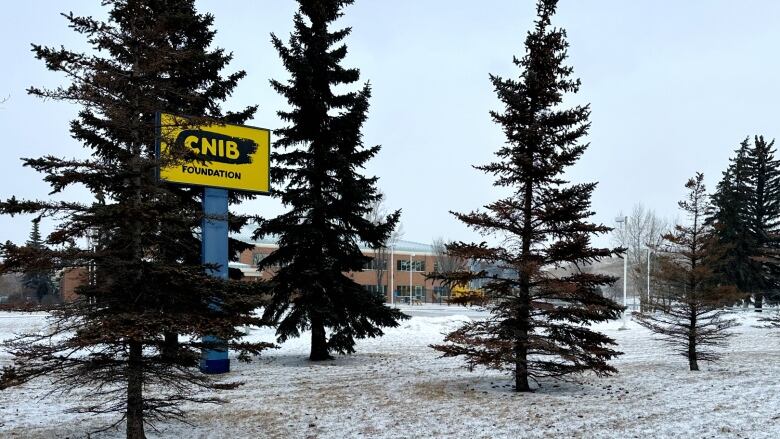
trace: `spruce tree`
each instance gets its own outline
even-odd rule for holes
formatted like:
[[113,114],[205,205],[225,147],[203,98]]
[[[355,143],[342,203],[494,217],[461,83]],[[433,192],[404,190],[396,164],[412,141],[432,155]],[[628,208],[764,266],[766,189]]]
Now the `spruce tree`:
[[751,181],[752,193],[748,207],[747,227],[750,232],[755,248],[753,258],[761,270],[758,272],[759,282],[758,289],[754,293],[755,310],[760,312],[762,308],[764,295],[768,292],[776,291],[780,285],[780,161],[774,158],[774,140],[767,142],[763,136],[755,136],[753,146],[750,150],[746,163],[749,177]]
[[729,165],[711,198],[711,202],[706,221],[708,225],[713,227],[718,246],[728,250],[719,253],[719,259],[713,262],[715,271],[720,276],[723,283],[736,285],[738,289],[744,293],[745,297],[753,291],[757,283],[757,273],[758,267],[751,258],[756,249],[746,221],[751,198],[748,174],[747,163],[750,146],[749,139],[745,138],[731,159]]
[[675,226],[674,232],[664,235],[667,247],[658,262],[657,277],[670,298],[670,302],[658,305],[659,312],[640,314],[637,319],[638,323],[661,335],[678,353],[686,357],[691,371],[699,371],[699,361],[717,361],[720,354],[711,347],[724,345],[730,335],[728,329],[738,325],[734,319],[724,319],[722,306],[732,300],[737,292],[736,287],[722,284],[710,263],[727,250],[718,245],[710,227],[705,224],[705,214],[708,209],[708,202],[702,174],[698,172],[685,186],[689,191],[686,199],[677,203],[687,216],[688,224]]
[[382,327],[395,327],[404,316],[400,311],[387,307],[382,292],[370,292],[346,276],[346,272],[360,270],[369,259],[359,249],[360,241],[375,249],[385,243],[396,225],[400,210],[372,224],[365,216],[381,196],[376,187],[377,178],[364,176],[360,172],[366,162],[378,153],[380,146],[364,147],[362,140],[361,128],[367,117],[371,87],[366,83],[360,90],[342,93],[336,89],[359,81],[359,70],[340,65],[347,53],[346,44],[337,45],[350,34],[350,29],[330,30],[331,26],[342,14],[342,9],[353,0],[298,0],[299,9],[294,17],[294,30],[287,46],[273,34],[272,41],[291,77],[287,82],[272,80],[271,85],[286,98],[291,108],[277,114],[289,125],[275,132],[279,137],[274,146],[281,151],[273,153],[272,179],[279,188],[275,194],[289,210],[274,219],[260,219],[254,238],[269,235],[277,237],[279,247],[261,262],[260,268],[279,266],[270,282],[271,299],[263,315],[270,321],[278,322],[277,335],[280,342],[299,335],[302,330],[311,329],[311,361],[330,359],[332,353],[353,353],[356,338],[382,336]]
[[[110,8],[107,21],[65,14],[69,27],[87,39],[94,49],[90,54],[34,45],[33,52],[50,70],[63,73],[72,83],[52,89],[29,88],[30,95],[78,104],[82,108],[70,127],[71,135],[92,154],[88,159],[63,159],[52,156],[23,159],[25,165],[43,173],[54,194],[76,184],[91,190],[95,200],[84,202],[8,199],[0,205],[3,214],[34,214],[54,217],[59,223],[45,241],[52,247],[43,258],[40,253],[8,243],[3,246],[4,270],[18,271],[90,267],[89,282],[76,290],[80,300],[52,312],[52,320],[45,333],[26,334],[5,344],[15,357],[14,365],[3,371],[0,388],[17,385],[44,375],[52,375],[61,390],[91,389],[80,410],[88,412],[121,412],[128,438],[144,438],[144,424],[165,418],[183,419],[182,402],[220,402],[196,389],[230,389],[237,384],[222,384],[197,371],[201,349],[215,347],[201,341],[206,334],[221,338],[244,359],[269,345],[241,342],[240,326],[262,322],[251,314],[259,302],[254,286],[212,278],[199,260],[197,229],[202,217],[198,191],[159,182],[155,173],[160,163],[155,156],[155,112],[166,111],[200,115],[238,123],[253,115],[254,106],[237,113],[222,113],[220,105],[244,75],[241,71],[225,77],[220,73],[232,58],[221,49],[211,49],[213,16],[196,12],[193,0],[121,0],[105,3]],[[185,336],[173,353],[170,349],[170,337],[176,333]],[[232,221],[234,230],[244,220]],[[234,202],[245,195],[232,194]],[[82,245],[89,236],[92,246]]]
[[746,297],[753,297],[757,312],[762,309],[764,295],[777,290],[780,285],[780,242],[777,229],[780,224],[780,171],[774,155],[773,142],[766,142],[762,136],[755,136],[752,146],[747,138],[740,144],[712,198],[712,204],[707,220],[709,225],[713,226],[719,245],[727,249],[715,264],[715,269],[725,284],[735,284]]
[[[34,294],[38,304],[42,301],[45,296],[55,295],[53,279],[54,276],[52,270],[31,270],[25,272],[23,278],[22,282],[25,287]],[[30,251],[41,254],[46,254],[46,247],[40,232],[40,218],[35,218],[32,222],[32,228],[29,239],[26,244]]]
[[[571,78],[572,68],[565,65],[568,44],[565,31],[551,26],[551,18],[556,11],[557,0],[538,0],[537,21],[525,39],[525,55],[513,62],[520,70],[519,78],[510,80],[491,75],[491,81],[504,108],[502,112],[491,112],[494,121],[502,126],[507,142],[496,154],[499,160],[476,168],[495,176],[495,185],[509,189],[511,195],[485,206],[485,210],[454,215],[483,236],[492,236],[497,244],[458,242],[447,247],[455,257],[484,262],[502,269],[443,273],[440,277],[453,284],[466,284],[474,279],[485,283],[483,288],[493,301],[491,317],[483,321],[470,322],[446,336],[445,343],[433,347],[447,356],[464,356],[469,366],[479,365],[514,372],[515,391],[531,391],[529,380],[591,371],[598,375],[607,375],[617,371],[607,362],[621,353],[613,349],[615,340],[590,328],[588,324],[618,318],[623,308],[600,294],[600,287],[615,282],[615,277],[586,272],[578,268],[622,251],[590,247],[591,236],[610,232],[610,227],[587,222],[591,214],[590,199],[596,183],[571,184],[563,178],[566,169],[575,163],[588,147],[583,141],[589,127],[589,106],[562,107],[564,94],[577,92],[581,81]],[[559,276],[549,271],[571,263],[577,268]]]

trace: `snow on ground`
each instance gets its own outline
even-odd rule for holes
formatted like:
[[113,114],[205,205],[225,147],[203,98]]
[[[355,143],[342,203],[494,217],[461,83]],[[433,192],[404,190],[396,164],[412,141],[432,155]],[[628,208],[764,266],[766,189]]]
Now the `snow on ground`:
[[[619,331],[620,321],[598,325],[598,329],[617,339],[624,354],[614,363],[621,373],[608,379],[582,375],[576,383],[545,382],[534,394],[517,394],[511,391],[512,377],[492,371],[463,369],[461,359],[441,359],[428,345],[442,341],[443,333],[470,319],[483,318],[485,313],[474,309],[430,306],[404,308],[412,317],[379,339],[359,341],[356,354],[316,365],[306,361],[308,336],[290,341],[249,364],[235,364],[225,380],[246,382],[241,388],[222,394],[231,401],[221,406],[188,406],[194,425],[162,424],[158,433],[148,428],[149,437],[224,438],[425,438],[648,437],[679,437],[768,438],[780,437],[780,332],[759,328],[754,312],[736,313],[741,323],[721,364],[702,364],[702,372],[688,372],[686,358],[674,356],[646,330],[629,321],[627,331]],[[40,438],[83,437],[109,419],[62,413],[79,401],[81,395],[35,399],[49,389],[43,380],[18,388],[0,392],[0,437]],[[0,340],[14,331],[43,326],[43,316],[0,313]],[[250,331],[253,339],[273,341],[273,331],[265,328]],[[0,353],[0,364],[7,364],[9,357]],[[123,430],[105,435],[120,438]]]

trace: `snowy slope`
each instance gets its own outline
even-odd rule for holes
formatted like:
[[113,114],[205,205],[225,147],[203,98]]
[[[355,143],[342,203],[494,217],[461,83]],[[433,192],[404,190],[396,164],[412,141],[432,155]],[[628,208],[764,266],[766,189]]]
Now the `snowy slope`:
[[[192,426],[177,424],[158,425],[159,432],[148,430],[149,437],[223,438],[228,437],[277,438],[416,438],[439,437],[473,438],[558,437],[721,437],[780,438],[780,332],[757,328],[753,313],[737,314],[742,323],[722,363],[703,366],[702,372],[688,372],[686,359],[674,356],[646,330],[630,322],[628,331],[618,331],[619,321],[600,325],[599,329],[616,338],[625,354],[615,362],[620,374],[603,380],[586,374],[575,383],[544,382],[534,394],[514,394],[510,376],[484,370],[466,371],[458,359],[440,359],[428,345],[442,341],[442,333],[469,319],[482,318],[484,313],[462,308],[428,306],[411,308],[412,318],[380,339],[360,341],[357,354],[318,365],[306,361],[308,337],[291,341],[249,364],[236,364],[225,380],[246,382],[240,389],[222,394],[231,401],[221,406],[190,406]],[[106,420],[78,414],[64,414],[81,396],[54,397],[40,401],[34,398],[48,391],[47,383],[40,381],[24,387],[0,392],[0,437],[46,438],[83,436]],[[0,314],[0,340],[19,328],[42,327],[43,316]],[[251,331],[251,338],[272,341],[274,331],[264,328]],[[123,432],[111,432],[108,437],[121,437]],[[0,365],[9,361],[0,353]]]

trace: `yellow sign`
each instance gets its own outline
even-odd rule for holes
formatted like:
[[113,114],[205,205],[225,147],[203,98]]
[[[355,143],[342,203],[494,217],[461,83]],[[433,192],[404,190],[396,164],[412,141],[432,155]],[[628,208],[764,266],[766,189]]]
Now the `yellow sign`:
[[266,193],[270,192],[270,130],[240,125],[206,123],[196,123],[195,118],[191,118],[164,113],[159,113],[158,118],[158,156],[161,162],[159,173],[160,179],[175,183],[223,188],[236,190]]

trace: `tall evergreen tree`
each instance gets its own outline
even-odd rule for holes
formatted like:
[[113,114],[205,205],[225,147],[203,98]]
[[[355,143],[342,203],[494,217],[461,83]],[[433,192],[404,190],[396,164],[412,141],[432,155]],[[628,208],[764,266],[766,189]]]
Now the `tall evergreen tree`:
[[749,139],[745,138],[731,159],[729,165],[711,198],[711,202],[706,222],[711,226],[716,237],[718,246],[729,251],[719,252],[720,256],[718,260],[714,262],[714,270],[720,275],[722,283],[736,285],[739,290],[747,294],[753,291],[757,282],[757,266],[751,258],[755,248],[746,220],[750,203],[750,192],[747,163],[750,146]]
[[[240,352],[242,360],[268,346],[263,343],[243,343],[237,326],[262,323],[251,314],[257,303],[254,287],[208,277],[208,268],[200,265],[196,229],[202,218],[197,191],[162,183],[156,178],[155,135],[155,113],[160,110],[203,115],[211,122],[216,117],[229,122],[241,122],[254,114],[254,106],[237,113],[223,114],[219,106],[245,74],[239,71],[224,78],[220,73],[232,58],[221,49],[211,49],[213,16],[196,12],[193,0],[119,0],[104,3],[110,7],[107,22],[65,14],[70,28],[85,36],[95,51],[88,54],[34,45],[33,52],[51,70],[63,73],[72,83],[53,89],[29,88],[30,94],[44,98],[75,103],[83,107],[70,127],[71,135],[92,153],[89,159],[62,159],[52,156],[24,160],[24,164],[42,173],[55,194],[76,183],[85,186],[94,194],[94,202],[19,201],[14,197],[0,204],[0,212],[7,214],[33,213],[56,218],[60,223],[46,241],[54,248],[46,255],[7,243],[2,248],[5,270],[19,271],[92,266],[90,281],[76,290],[81,299],[52,313],[51,325],[44,334],[28,334],[5,344],[16,358],[14,366],[3,370],[0,388],[20,384],[43,375],[56,374],[56,382],[63,389],[91,387],[90,399],[80,409],[89,412],[122,412],[128,438],[144,438],[144,424],[162,418],[182,419],[181,402],[220,402],[215,398],[194,392],[197,388],[222,389],[236,386],[219,383],[197,371],[201,348],[215,347],[201,342],[203,335],[215,335]],[[166,352],[166,339],[177,333],[185,336],[174,353]],[[92,247],[78,246],[86,236],[92,238]],[[234,230],[244,220],[240,218],[232,223]],[[232,194],[234,202],[244,195]]]
[[490,78],[504,107],[503,112],[491,112],[493,119],[503,127],[508,142],[496,152],[498,161],[477,168],[496,177],[495,185],[511,189],[511,195],[486,206],[484,211],[454,214],[462,221],[481,234],[495,237],[500,245],[458,243],[447,246],[452,255],[465,259],[484,261],[508,270],[442,273],[441,277],[452,283],[465,284],[473,279],[485,282],[483,289],[493,298],[492,317],[486,320],[471,322],[449,334],[442,345],[433,346],[447,356],[464,356],[469,365],[479,365],[514,372],[516,391],[530,391],[529,380],[592,371],[601,376],[616,372],[607,362],[621,353],[612,349],[614,340],[589,328],[588,324],[618,318],[623,308],[600,294],[599,287],[613,283],[616,278],[575,269],[560,277],[548,270],[570,264],[581,266],[621,252],[617,250],[591,248],[591,236],[610,232],[609,227],[588,222],[591,195],[596,183],[570,184],[563,179],[564,172],[579,159],[588,146],[581,141],[588,131],[589,106],[561,107],[564,94],[577,92],[581,81],[571,78],[572,68],[565,65],[568,45],[565,30],[552,27],[551,18],[556,11],[557,0],[538,0],[537,19],[525,42],[525,55],[513,62],[521,71],[518,79]]
[[748,174],[751,181],[752,195],[750,199],[747,226],[756,247],[753,258],[759,267],[759,281],[758,290],[754,292],[755,307],[758,312],[762,309],[764,295],[768,292],[775,292],[780,286],[780,161],[774,158],[774,140],[767,142],[763,136],[755,136],[753,145],[747,159]]
[[368,220],[366,214],[381,196],[376,187],[377,178],[363,176],[360,171],[368,160],[377,154],[379,146],[367,147],[363,146],[361,130],[367,116],[370,87],[367,83],[359,91],[340,93],[335,88],[355,83],[359,78],[359,70],[340,66],[347,53],[346,45],[337,45],[350,33],[350,29],[331,30],[329,26],[342,15],[342,8],[351,4],[353,0],[298,0],[299,8],[294,17],[295,29],[287,45],[272,34],[272,41],[291,76],[287,82],[271,81],[273,87],[286,98],[292,109],[277,114],[290,125],[275,132],[279,137],[275,145],[284,149],[273,154],[272,180],[281,187],[275,194],[290,211],[272,219],[260,219],[254,238],[266,235],[277,235],[279,248],[262,261],[261,267],[279,266],[270,284],[272,295],[264,314],[267,319],[278,322],[277,336],[280,342],[299,335],[301,330],[311,329],[311,361],[330,359],[330,352],[353,353],[356,338],[382,336],[382,327],[395,327],[404,316],[400,311],[386,307],[383,293],[367,291],[343,273],[361,269],[368,258],[361,253],[358,244],[362,242],[375,248],[384,244],[397,224],[400,210],[375,223]]
[[656,275],[671,298],[670,302],[659,305],[660,312],[641,314],[636,320],[642,325],[659,334],[680,354],[686,357],[691,371],[699,371],[699,361],[716,361],[719,357],[718,352],[710,349],[714,346],[724,345],[730,335],[728,329],[738,325],[734,319],[723,319],[722,305],[733,299],[736,287],[721,284],[710,262],[725,250],[714,243],[711,228],[704,223],[705,213],[708,209],[708,202],[702,174],[697,172],[696,177],[691,179],[685,184],[689,192],[686,199],[678,203],[688,218],[688,225],[676,225],[674,232],[664,235],[668,247],[660,259]]
[[[45,296],[55,295],[53,279],[54,276],[52,270],[32,270],[25,272],[22,281],[25,287],[35,295],[36,300],[40,303]],[[32,222],[32,228],[29,240],[27,241],[26,245],[31,251],[39,253],[45,253],[46,247],[40,232],[40,218],[35,218]]]
[[751,146],[748,137],[740,144],[712,198],[712,204],[707,221],[714,229],[720,247],[729,248],[715,265],[716,272],[720,274],[724,283],[736,285],[746,296],[754,298],[756,309],[760,311],[765,293],[776,291],[780,284],[780,238],[777,233],[780,222],[780,171],[774,155],[773,142],[766,142],[762,136],[756,136]]

